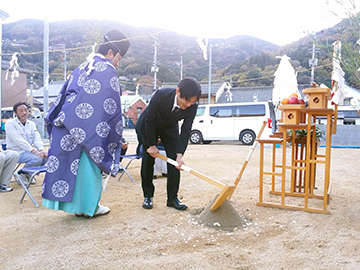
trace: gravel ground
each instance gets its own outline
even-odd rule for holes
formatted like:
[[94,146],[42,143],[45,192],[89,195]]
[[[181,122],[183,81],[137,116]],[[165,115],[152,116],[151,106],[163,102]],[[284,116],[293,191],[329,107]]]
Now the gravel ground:
[[[181,185],[179,196],[182,202],[188,205],[188,211],[180,211],[166,207],[166,178],[155,179],[154,209],[150,210],[141,209],[143,199],[140,183],[140,160],[133,161],[129,170],[136,182],[132,183],[126,175],[119,181],[115,178],[110,178],[107,188],[103,193],[101,203],[110,207],[111,211],[108,215],[93,218],[77,217],[72,214],[47,209],[41,206],[37,209],[27,196],[22,204],[18,203],[23,189],[15,183],[11,184],[13,192],[0,194],[0,218],[1,237],[0,248],[1,256],[0,269],[268,269],[359,269],[360,261],[360,183],[357,169],[360,162],[360,149],[332,149],[331,174],[331,200],[328,206],[330,214],[312,213],[257,206],[259,189],[259,151],[257,147],[230,201],[230,205],[244,222],[240,226],[224,229],[221,225],[207,226],[198,221],[199,216],[221,190],[186,172],[182,172]],[[209,145],[189,145],[185,158],[186,165],[226,184],[233,183],[250,149],[238,143],[213,143]],[[124,134],[130,143],[129,153],[134,153],[137,142],[133,130],[126,130]],[[38,176],[38,184],[31,186],[31,191],[37,201],[41,204],[41,185],[43,176]],[[321,192],[322,175],[317,176],[317,192]],[[279,196],[265,193],[265,199],[277,201]],[[290,202],[300,206],[303,202],[303,198],[292,198]],[[321,206],[321,200],[311,199],[312,204]],[[269,151],[265,163],[269,165],[270,155]],[[320,165],[317,171],[321,175],[322,170]],[[265,188],[270,185],[266,181]]]

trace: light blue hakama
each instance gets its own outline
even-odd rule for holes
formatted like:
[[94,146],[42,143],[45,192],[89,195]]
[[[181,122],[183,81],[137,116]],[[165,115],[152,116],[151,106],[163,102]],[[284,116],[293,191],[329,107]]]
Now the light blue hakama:
[[85,214],[91,216],[93,216],[96,211],[98,207],[98,204],[101,198],[102,186],[102,177],[100,169],[94,163],[83,151],[80,157],[76,179],[75,187],[74,189],[73,198],[71,202],[65,202],[43,199],[42,205],[50,209],[61,210],[70,213]]

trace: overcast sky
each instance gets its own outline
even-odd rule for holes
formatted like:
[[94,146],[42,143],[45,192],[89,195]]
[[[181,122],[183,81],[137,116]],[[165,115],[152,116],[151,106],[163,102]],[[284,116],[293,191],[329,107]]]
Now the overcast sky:
[[[112,0],[98,1],[68,0],[57,1],[49,0],[23,0],[3,1],[0,5],[0,10],[7,12],[10,16],[3,24],[29,18],[43,19],[47,18],[49,22],[78,19],[114,20],[133,26],[152,26],[173,31],[189,36],[215,38],[227,38],[238,35],[247,35],[263,39],[278,45],[283,45],[293,42],[310,33],[335,26],[341,19],[346,18],[349,4],[355,3],[356,8],[360,8],[360,0],[223,0],[218,1],[200,0],[183,0],[179,1],[165,0],[144,0],[116,1]],[[336,3],[342,1],[343,5]]]

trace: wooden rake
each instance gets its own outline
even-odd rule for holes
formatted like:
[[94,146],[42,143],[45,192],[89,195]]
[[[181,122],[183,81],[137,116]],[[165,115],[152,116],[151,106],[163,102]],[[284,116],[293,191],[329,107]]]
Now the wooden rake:
[[[204,180],[213,185],[222,189],[221,193],[217,196],[210,209],[211,210],[213,211],[219,208],[224,202],[230,194],[232,194],[236,186],[234,185],[229,186],[222,183],[201,173],[190,168],[184,165],[183,164],[180,168],[183,170],[188,172]],[[157,157],[175,166],[179,166],[177,162],[159,153],[158,152]]]

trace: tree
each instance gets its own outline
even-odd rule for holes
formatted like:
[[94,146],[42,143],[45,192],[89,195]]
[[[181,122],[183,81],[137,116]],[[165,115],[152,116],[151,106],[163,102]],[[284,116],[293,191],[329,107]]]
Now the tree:
[[[344,13],[348,15],[348,18],[342,21],[333,31],[331,40],[323,38],[321,39],[314,39],[315,44],[330,58],[332,59],[333,55],[333,42],[340,40],[342,45],[341,48],[341,53],[340,64],[345,74],[345,80],[347,84],[358,89],[360,88],[360,74],[359,70],[360,64],[360,56],[359,52],[360,46],[360,13],[356,12],[355,0],[350,0],[346,1],[338,0],[337,3],[341,6]],[[334,11],[333,13],[336,15],[340,12]]]

